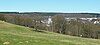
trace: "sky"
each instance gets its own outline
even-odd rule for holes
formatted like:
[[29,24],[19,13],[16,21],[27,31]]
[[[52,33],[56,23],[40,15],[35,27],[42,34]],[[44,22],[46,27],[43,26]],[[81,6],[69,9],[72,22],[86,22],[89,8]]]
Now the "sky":
[[78,12],[91,12],[89,13],[93,12],[96,13],[100,13],[100,0],[0,0],[0,12],[7,12],[5,11],[10,12],[16,12],[14,11],[19,12],[71,12],[69,13]]

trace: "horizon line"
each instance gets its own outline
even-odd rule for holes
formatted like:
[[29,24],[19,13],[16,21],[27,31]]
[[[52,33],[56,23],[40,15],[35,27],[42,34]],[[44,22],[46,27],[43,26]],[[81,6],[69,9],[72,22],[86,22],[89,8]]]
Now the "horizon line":
[[1,12],[17,12],[21,13],[28,12],[40,12],[53,13],[100,13],[100,12],[96,12],[84,11],[0,11]]

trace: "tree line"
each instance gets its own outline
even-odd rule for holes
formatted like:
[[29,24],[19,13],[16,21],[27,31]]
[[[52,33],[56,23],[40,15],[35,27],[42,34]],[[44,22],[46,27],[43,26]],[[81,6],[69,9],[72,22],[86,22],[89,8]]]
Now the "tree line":
[[46,23],[44,23],[41,21],[47,22],[44,20],[46,20],[45,16],[35,15],[37,16],[33,15],[35,16],[27,15],[13,15],[9,14],[11,15],[0,14],[0,20],[15,24],[28,27],[34,28],[36,30],[45,30],[55,32],[57,33],[69,35],[83,37],[92,38],[96,38],[96,40],[99,36],[100,30],[99,32],[100,26],[99,24],[93,24],[92,22],[88,22],[88,21],[84,23],[79,19],[78,18],[75,20],[73,20],[67,21],[64,16],[58,15],[52,16],[52,22],[49,27],[48,25],[47,27]]
[[87,21],[84,23],[85,22],[81,22],[83,21],[78,18],[75,20],[66,21],[65,17],[60,15],[56,15],[54,16],[53,16],[52,20],[53,22],[51,26],[52,26],[52,30],[55,32],[63,34],[71,35],[76,36],[90,38],[96,38],[96,40],[99,36],[100,30],[100,24],[95,24],[92,22]]
[[34,28],[36,30],[41,29],[42,30],[46,30],[46,24],[45,26],[42,22],[41,24],[41,20],[44,20],[44,18],[45,17],[41,16],[36,15],[38,16],[25,15],[17,15],[13,14],[15,15],[11,14],[13,15],[9,14],[11,15],[0,14],[0,20],[14,24],[21,25],[22,26]]

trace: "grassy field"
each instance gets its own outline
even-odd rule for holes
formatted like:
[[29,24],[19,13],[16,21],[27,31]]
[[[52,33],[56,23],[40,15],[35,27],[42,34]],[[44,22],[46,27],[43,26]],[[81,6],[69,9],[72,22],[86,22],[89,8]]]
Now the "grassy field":
[[16,25],[7,23],[2,21],[0,21],[0,45],[100,45],[100,40],[88,38],[84,38],[71,36],[60,34],[55,33],[51,32],[43,31],[45,32],[36,32],[31,30],[35,30],[34,29],[26,27]]

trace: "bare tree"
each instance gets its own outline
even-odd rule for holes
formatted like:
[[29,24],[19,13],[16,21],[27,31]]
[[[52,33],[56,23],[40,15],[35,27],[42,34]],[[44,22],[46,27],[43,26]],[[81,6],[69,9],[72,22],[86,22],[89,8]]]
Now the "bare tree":
[[64,33],[65,31],[64,26],[66,25],[64,25],[66,21],[64,16],[58,15],[56,15],[52,17],[52,21],[54,21],[52,23],[53,27],[53,31],[56,32],[60,33]]

